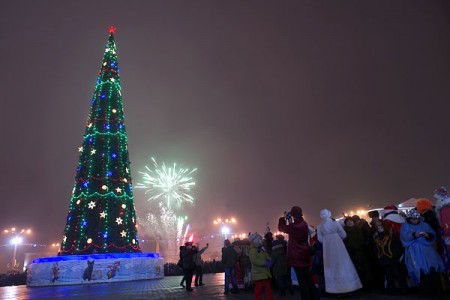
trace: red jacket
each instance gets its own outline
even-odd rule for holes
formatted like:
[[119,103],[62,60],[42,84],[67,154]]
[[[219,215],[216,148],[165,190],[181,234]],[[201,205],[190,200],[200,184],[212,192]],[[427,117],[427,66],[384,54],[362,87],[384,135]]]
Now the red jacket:
[[278,230],[284,232],[288,234],[287,261],[287,265],[295,267],[308,267],[310,264],[310,246],[308,242],[308,236],[309,232],[308,225],[302,217],[295,219],[293,224],[286,225],[285,217],[284,219],[283,217],[279,219]]

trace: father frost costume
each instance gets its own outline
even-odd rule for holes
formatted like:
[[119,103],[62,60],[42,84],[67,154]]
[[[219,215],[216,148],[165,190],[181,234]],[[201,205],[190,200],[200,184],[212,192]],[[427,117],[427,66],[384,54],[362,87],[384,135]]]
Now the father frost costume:
[[342,226],[331,218],[331,212],[325,209],[320,212],[320,215],[323,220],[317,229],[317,235],[318,239],[323,245],[324,275],[326,292],[334,294],[345,293],[351,292],[363,288],[356,270],[353,264],[342,240],[346,238],[346,233]]

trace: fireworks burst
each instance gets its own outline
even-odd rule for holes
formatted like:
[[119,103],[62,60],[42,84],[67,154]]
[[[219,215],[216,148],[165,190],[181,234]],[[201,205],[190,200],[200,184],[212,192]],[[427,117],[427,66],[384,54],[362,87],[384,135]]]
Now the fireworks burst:
[[148,172],[140,172],[143,176],[143,183],[138,183],[136,188],[148,189],[145,193],[150,195],[148,201],[156,200],[165,201],[168,209],[172,207],[172,202],[176,202],[180,208],[184,202],[193,203],[195,198],[191,195],[192,189],[195,185],[192,175],[197,169],[196,168],[191,170],[178,167],[175,162],[172,167],[167,167],[164,161],[160,166],[152,156],[153,165],[153,169],[145,166]]

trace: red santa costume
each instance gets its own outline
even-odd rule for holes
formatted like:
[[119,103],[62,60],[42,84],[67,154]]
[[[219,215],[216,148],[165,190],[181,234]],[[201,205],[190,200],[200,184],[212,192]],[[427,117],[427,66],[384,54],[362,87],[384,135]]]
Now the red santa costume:
[[447,189],[442,186],[435,190],[434,198],[436,199],[435,206],[435,212],[441,227],[441,231],[442,239],[443,243],[441,256],[444,262],[444,264],[448,272],[450,272],[450,198]]
[[381,213],[382,218],[384,221],[388,230],[390,230],[399,240],[400,238],[400,229],[403,223],[405,223],[405,220],[403,216],[399,214],[398,208],[394,205],[387,205],[389,206],[385,206]]

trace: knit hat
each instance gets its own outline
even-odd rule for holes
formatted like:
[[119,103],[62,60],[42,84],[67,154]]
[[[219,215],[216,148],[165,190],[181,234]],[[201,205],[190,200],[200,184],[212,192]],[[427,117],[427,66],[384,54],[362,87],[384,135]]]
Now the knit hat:
[[448,193],[447,189],[443,186],[441,186],[441,187],[435,190],[434,198],[441,200],[446,200],[444,199],[448,198]]
[[433,205],[432,204],[430,200],[426,198],[421,198],[417,200],[416,205],[417,211],[421,214],[426,211],[429,210],[431,210]]
[[291,209],[291,214],[292,216],[297,218],[303,216],[302,209],[298,206],[293,206]]
[[331,212],[327,209],[323,209],[322,211],[321,209],[320,216],[322,219],[326,219],[331,217]]
[[262,243],[263,239],[261,235],[256,232],[252,233],[250,233],[248,238],[251,243],[256,246],[258,246],[262,245]]

